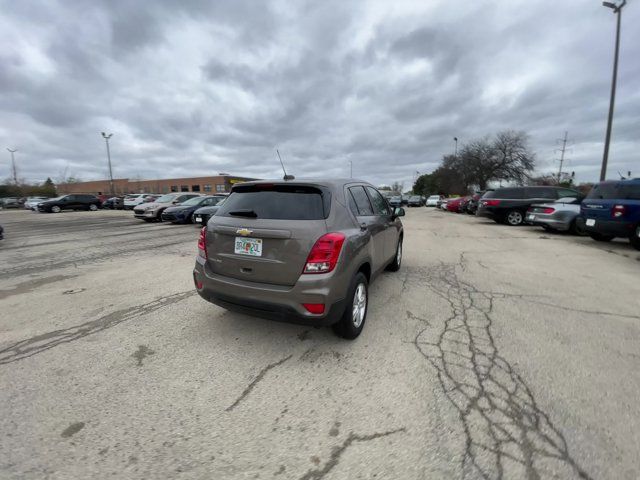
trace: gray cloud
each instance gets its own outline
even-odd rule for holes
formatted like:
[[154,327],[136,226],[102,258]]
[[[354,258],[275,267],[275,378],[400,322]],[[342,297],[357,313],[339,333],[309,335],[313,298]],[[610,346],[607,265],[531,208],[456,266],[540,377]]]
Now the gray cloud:
[[[573,142],[568,164],[584,182],[597,179],[602,152],[611,73],[614,17],[595,0],[586,3],[576,0],[555,4],[552,13],[544,2],[481,0],[453,8],[447,2],[293,2],[282,0],[221,2],[164,0],[143,4],[128,1],[68,2],[0,2],[0,138],[5,146],[16,147],[20,175],[32,181],[60,175],[64,169],[87,180],[106,176],[104,144],[99,131],[115,132],[111,142],[116,176],[148,178],[212,174],[220,171],[265,177],[281,175],[273,150],[278,146],[290,170],[298,176],[347,176],[351,160],[356,175],[378,184],[402,180],[408,185],[416,171],[431,172],[443,154],[452,153],[454,135],[463,141],[509,128],[529,131],[541,172],[555,169],[555,141],[567,129]],[[640,8],[632,2],[624,10],[622,50],[610,172],[638,169],[640,95],[636,86],[640,71],[640,31],[631,27],[640,20]],[[9,176],[9,158],[0,156],[0,177]]]

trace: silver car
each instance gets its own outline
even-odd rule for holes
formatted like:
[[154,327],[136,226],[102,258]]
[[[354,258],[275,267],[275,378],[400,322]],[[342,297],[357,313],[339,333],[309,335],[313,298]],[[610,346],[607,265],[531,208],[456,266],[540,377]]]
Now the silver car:
[[569,231],[577,235],[585,235],[584,231],[580,226],[576,224],[576,219],[580,213],[580,206],[582,198],[567,197],[558,199],[555,203],[536,204],[532,205],[527,211],[525,221],[532,225],[541,226],[548,231]]

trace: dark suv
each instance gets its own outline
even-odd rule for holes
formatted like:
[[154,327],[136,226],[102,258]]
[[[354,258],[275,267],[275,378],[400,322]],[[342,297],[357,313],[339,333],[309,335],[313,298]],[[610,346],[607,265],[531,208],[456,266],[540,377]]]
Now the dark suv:
[[402,258],[403,225],[398,217],[405,215],[402,207],[392,209],[384,198],[372,185],[350,179],[327,181],[265,181],[236,184],[224,204],[201,231],[193,276],[198,293],[207,300],[228,309],[274,320],[317,326],[332,325],[336,334],[349,339],[357,338],[364,326],[368,305],[368,286],[379,273],[386,269],[398,271]]
[[66,195],[44,201],[36,205],[39,212],[58,213],[63,210],[89,210],[93,211],[98,210],[101,206],[101,202],[99,198],[93,195],[78,194]]
[[610,241],[616,237],[628,238],[633,247],[640,250],[640,179],[631,179],[633,180],[607,181],[595,185],[582,203],[580,215],[578,219],[586,231],[595,241]]
[[532,186],[530,187],[515,187],[501,188],[491,191],[486,192],[480,200],[476,215],[478,216],[491,218],[498,223],[505,223],[512,226],[523,225],[527,209],[533,204],[553,202],[561,198],[565,198],[570,197],[575,198],[583,196],[577,191],[565,188],[549,186]]

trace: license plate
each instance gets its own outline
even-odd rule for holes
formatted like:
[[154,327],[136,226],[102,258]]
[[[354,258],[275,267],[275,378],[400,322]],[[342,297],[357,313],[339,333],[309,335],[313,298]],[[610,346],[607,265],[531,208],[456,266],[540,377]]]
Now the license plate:
[[194,220],[195,222],[200,223],[202,219],[200,216],[194,216]]
[[535,219],[535,215],[528,215],[527,218],[527,220],[532,221]]
[[235,237],[235,244],[234,253],[239,254],[253,256],[262,256],[262,239],[247,238],[241,237]]
[[596,220],[594,219],[587,219],[585,223],[587,224],[585,225],[591,227],[595,226]]

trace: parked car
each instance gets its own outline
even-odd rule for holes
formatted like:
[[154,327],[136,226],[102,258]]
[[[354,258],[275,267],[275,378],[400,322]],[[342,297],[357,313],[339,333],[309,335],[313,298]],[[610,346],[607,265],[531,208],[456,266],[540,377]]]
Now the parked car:
[[1,224],[0,227],[0,240],[3,240],[4,238],[4,230]]
[[172,223],[193,223],[193,214],[198,208],[215,205],[219,201],[217,197],[211,196],[203,196],[201,197],[195,197],[177,205],[166,208],[161,215],[163,221],[168,221]]
[[493,191],[486,192],[481,199],[479,205],[476,216],[491,218],[498,223],[505,223],[511,226],[517,226],[522,224],[525,218],[526,212],[533,204],[546,203],[551,203],[561,198],[571,197],[578,198],[582,196],[580,192],[566,188],[549,186],[532,186],[528,187],[515,187],[499,188]]
[[198,208],[193,214],[194,223],[200,224],[201,226],[205,226],[208,222],[211,217],[217,213],[217,212],[224,203],[226,201],[226,197],[215,197],[219,199],[215,205],[203,207]]
[[24,208],[28,210],[37,210],[37,204],[44,201],[48,200],[48,197],[28,197],[25,201],[23,205]]
[[150,203],[155,201],[163,195],[155,194],[148,194],[143,197],[143,201],[140,203]]
[[447,209],[447,205],[450,199],[446,198],[442,198],[440,201],[439,206],[439,208],[446,211]]
[[153,202],[147,203],[142,203],[134,207],[134,217],[148,222],[162,220],[162,212],[167,208],[184,202],[195,197],[200,197],[200,194],[196,193],[179,193],[177,192],[164,195],[160,197]]
[[372,185],[352,180],[338,181],[293,181],[248,182],[234,185],[231,194],[218,212],[201,231],[193,276],[197,291],[204,299],[228,309],[276,320],[318,326],[332,325],[337,335],[353,340],[361,333],[366,321],[369,285],[385,268],[395,272],[401,267],[403,227],[399,217],[405,215],[402,207],[392,208]]
[[462,212],[461,207],[462,203],[465,197],[456,197],[458,198],[453,198],[448,200],[447,204],[446,209],[447,210],[451,212],[460,213]]
[[472,195],[469,201],[466,206],[466,210],[468,214],[475,215],[479,206],[479,202],[483,195],[488,191],[492,191],[492,188],[487,190],[479,191]]
[[423,206],[423,200],[421,196],[410,196],[408,199],[407,207],[419,207]]
[[403,197],[395,195],[397,196],[392,196],[388,201],[389,205],[390,205],[393,207],[401,207],[402,205],[402,198]]
[[7,209],[10,208],[22,208],[23,204],[23,202],[21,198],[15,197],[6,197],[0,200],[0,206]]
[[102,203],[102,208],[109,209],[116,209],[120,210],[124,209],[124,199],[125,197],[120,196],[118,197],[113,197],[109,198]]
[[640,178],[637,179],[601,182],[595,185],[582,203],[580,215],[578,222],[583,225],[588,235],[595,240],[606,242],[616,237],[628,238],[633,247],[640,250]]
[[65,195],[38,203],[37,208],[39,212],[54,213],[58,213],[64,210],[87,210],[96,211],[101,207],[101,203],[97,196],[85,194],[73,194],[69,195]]
[[585,235],[586,233],[582,225],[577,223],[577,218],[580,213],[581,203],[584,197],[569,197],[560,199],[555,202],[540,204],[533,204],[527,211],[525,222],[533,225],[540,226],[549,231],[569,231],[574,234],[579,235]]
[[432,195],[427,198],[427,199],[425,203],[425,206],[430,207],[437,207],[439,202],[440,200],[441,202],[442,196],[440,195]]
[[130,194],[125,196],[124,201],[124,209],[129,210],[134,209],[138,205],[145,202],[145,199],[150,198],[154,195],[147,193],[143,193],[141,194]]

